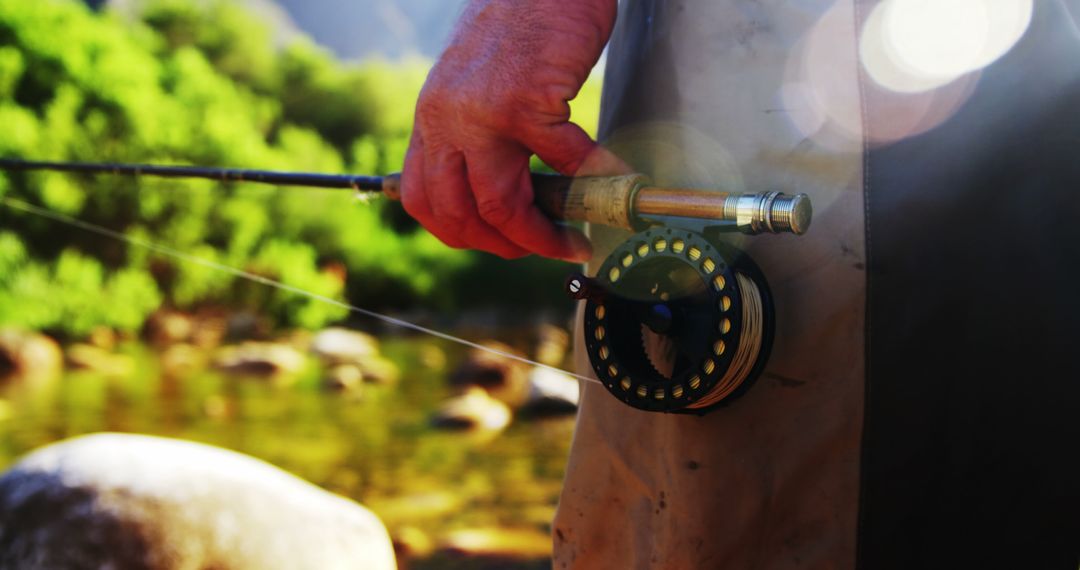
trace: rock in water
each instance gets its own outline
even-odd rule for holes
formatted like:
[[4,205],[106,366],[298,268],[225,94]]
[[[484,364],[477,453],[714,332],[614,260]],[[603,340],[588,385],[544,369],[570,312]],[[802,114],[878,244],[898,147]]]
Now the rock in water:
[[570,343],[570,334],[566,329],[549,324],[544,324],[539,327],[535,356],[536,361],[549,366],[560,367],[565,359]]
[[546,415],[574,414],[578,406],[580,389],[578,381],[569,375],[548,368],[536,367],[528,373],[529,394],[522,412],[541,416]]
[[323,382],[325,387],[331,390],[344,392],[361,390],[363,381],[363,373],[357,366],[344,364],[333,367],[327,371]]
[[289,345],[261,342],[246,342],[239,345],[223,347],[216,356],[214,362],[215,367],[228,372],[244,375],[269,377],[276,376],[287,376],[298,372],[303,368],[305,361],[304,355]]
[[400,376],[400,370],[394,361],[381,356],[374,356],[363,362],[359,367],[365,382],[377,384],[392,384],[397,382]]
[[62,368],[63,356],[59,345],[49,337],[40,334],[20,331],[12,329],[0,330],[0,382],[7,380],[46,381],[58,377]]
[[377,338],[367,334],[342,328],[329,328],[318,333],[311,339],[310,350],[323,364],[328,369],[327,384],[334,385],[333,371],[342,367],[351,367],[359,371],[364,381],[380,384],[393,383],[398,379],[400,372],[396,364],[380,355]]
[[177,343],[190,342],[194,327],[194,321],[190,315],[176,311],[164,309],[159,309],[148,317],[144,326],[145,337],[156,346],[162,347]]
[[342,328],[330,328],[317,333],[312,339],[310,348],[313,353],[329,365],[344,364],[353,364],[358,365],[370,357],[377,356],[379,352],[378,341],[370,335],[363,333]]
[[508,345],[494,341],[486,341],[481,344],[489,350],[471,349],[465,359],[450,375],[450,384],[459,387],[478,386],[513,409],[517,409],[525,403],[529,390],[526,375],[528,365],[506,355],[523,356]]
[[380,519],[359,504],[332,494],[268,464],[245,455],[202,444],[154,437],[122,434],[97,434],[54,444],[28,455],[0,478],[0,568],[155,570],[210,568],[221,570],[318,570],[349,569],[391,570],[396,567],[390,538]]
[[551,555],[552,541],[548,533],[530,529],[484,528],[457,530],[444,538],[439,548],[440,552],[468,559],[476,566],[490,567],[508,566],[527,561],[548,559]]
[[68,365],[73,369],[90,371],[108,376],[115,376],[120,377],[132,374],[135,369],[135,361],[129,356],[115,353],[91,344],[77,343],[68,347],[66,356]]
[[440,406],[433,419],[433,425],[440,428],[449,429],[498,431],[504,429],[510,422],[512,415],[510,410],[504,403],[488,395],[482,388],[471,387],[462,395],[449,399]]

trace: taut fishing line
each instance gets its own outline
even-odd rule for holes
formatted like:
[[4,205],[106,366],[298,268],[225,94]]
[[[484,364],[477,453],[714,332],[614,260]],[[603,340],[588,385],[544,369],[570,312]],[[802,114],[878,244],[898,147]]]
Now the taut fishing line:
[[601,383],[596,379],[581,375],[535,361],[442,332],[360,307],[227,265],[195,256],[164,245],[133,237],[111,229],[78,219],[56,211],[33,205],[23,201],[7,197],[0,197],[0,202],[7,207],[35,215],[156,252],[185,262],[211,268],[251,281],[331,305],[396,326],[432,336],[471,348],[483,351],[523,363],[565,374],[578,380]]

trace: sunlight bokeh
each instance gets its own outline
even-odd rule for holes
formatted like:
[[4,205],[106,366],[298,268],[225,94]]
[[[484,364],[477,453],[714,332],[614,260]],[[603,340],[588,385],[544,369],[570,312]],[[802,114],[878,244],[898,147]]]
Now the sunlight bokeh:
[[913,93],[934,89],[987,66],[1006,53],[1022,36],[1030,23],[1033,9],[1033,0],[886,0],[874,8],[864,26],[860,43],[861,58],[867,72],[879,84],[896,92]]

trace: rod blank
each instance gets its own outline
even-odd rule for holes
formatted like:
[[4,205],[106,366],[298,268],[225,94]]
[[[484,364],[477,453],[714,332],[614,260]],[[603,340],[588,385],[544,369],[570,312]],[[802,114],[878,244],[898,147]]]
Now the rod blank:
[[[742,194],[653,187],[645,176],[639,174],[611,177],[591,177],[575,178],[533,172],[532,177],[535,205],[554,220],[581,221],[634,231],[654,217],[670,216],[703,220],[731,226],[749,233],[804,233],[809,227],[812,215],[811,203],[805,193],[791,196],[776,192]],[[139,164],[38,161],[0,158],[0,170],[23,171],[53,171],[88,174],[104,174],[133,177],[143,176],[208,179],[223,182],[242,182],[289,186],[328,188],[381,193],[391,200],[400,200],[400,175],[394,174],[385,177],[286,172],[261,170]]]
[[276,185],[345,189],[357,191],[383,191],[383,178],[374,176],[335,175],[312,173],[299,173],[261,170],[139,164],[36,161],[0,158],[0,169],[15,171],[54,171],[89,174],[106,174],[131,177],[148,176],[174,178],[196,178],[227,182],[249,182]]

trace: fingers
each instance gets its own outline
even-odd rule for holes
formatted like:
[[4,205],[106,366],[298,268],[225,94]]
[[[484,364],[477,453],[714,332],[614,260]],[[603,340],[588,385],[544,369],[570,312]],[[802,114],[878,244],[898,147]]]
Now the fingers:
[[418,128],[414,133],[405,162],[402,179],[402,202],[407,211],[439,239],[451,247],[480,249],[506,258],[515,258],[532,253],[573,262],[587,261],[591,256],[591,247],[587,238],[575,229],[555,224],[535,206],[528,166],[529,149],[565,175],[608,175],[631,172],[630,168],[613,154],[596,143],[579,127],[571,123],[541,126],[518,144],[504,139],[492,141],[489,145],[467,149],[463,152],[451,147],[427,145]]
[[567,122],[543,127],[531,133],[521,143],[533,150],[541,160],[563,175],[570,176],[586,176],[630,174],[633,170],[613,153],[597,143],[579,126],[573,123]]
[[479,214],[467,182],[464,159],[460,152],[440,149],[433,151],[426,146],[418,128],[413,134],[406,157],[402,176],[401,201],[407,212],[441,241],[450,247],[480,249],[509,259],[528,255],[528,251],[515,244],[485,222]]
[[483,220],[479,213],[466,177],[465,158],[460,152],[440,149],[436,150],[428,149],[425,158],[424,178],[427,183],[427,196],[432,214],[429,230],[438,235],[444,235],[463,242],[469,247],[489,252],[504,258],[518,258],[526,255],[530,252],[515,244]]
[[528,165],[528,153],[523,149],[503,144],[490,148],[466,153],[466,169],[479,215],[489,225],[519,247],[543,256],[574,262],[585,262],[591,257],[591,247],[586,237],[576,230],[556,225],[533,204],[533,196]]
[[435,225],[435,219],[427,193],[427,187],[425,179],[425,168],[424,145],[419,129],[415,129],[412,134],[402,170],[401,187],[401,202],[407,213],[419,222],[441,241],[450,247],[461,248],[467,247],[465,242],[452,234],[432,229]]

